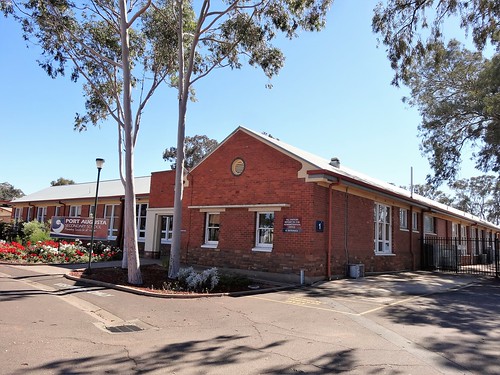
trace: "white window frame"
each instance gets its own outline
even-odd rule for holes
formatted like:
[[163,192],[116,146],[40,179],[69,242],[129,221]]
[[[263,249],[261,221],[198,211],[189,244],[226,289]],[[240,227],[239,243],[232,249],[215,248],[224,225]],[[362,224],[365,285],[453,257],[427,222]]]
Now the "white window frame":
[[47,215],[47,207],[45,206],[41,207],[37,207],[37,216],[36,220],[41,223],[45,222],[45,219]]
[[61,206],[55,206],[54,215],[55,216],[60,216],[60,210]]
[[404,208],[400,208],[399,211],[400,229],[403,230],[407,230],[409,229],[408,224],[408,210]]
[[27,212],[26,222],[30,222],[32,217],[32,215],[33,207],[29,206]]
[[412,231],[414,232],[418,232],[418,212],[413,211],[412,214]]
[[162,244],[169,244],[172,242],[173,230],[173,215],[161,215],[160,221],[161,219],[161,224],[163,224],[163,219],[165,216],[165,226],[161,225],[160,236],[160,240]]
[[392,255],[392,232],[391,207],[380,203],[374,203],[374,251],[376,255]]
[[81,205],[72,205],[71,207],[70,205],[69,216],[70,217],[81,217],[81,213],[82,207]]
[[18,221],[22,221],[23,207],[16,207],[15,209],[14,216],[14,220],[18,222]]
[[116,208],[120,205],[114,204],[106,204],[104,208],[104,218],[108,220],[108,240],[115,240],[117,237],[118,229],[115,224],[116,224],[118,218],[115,212]]
[[[218,245],[218,239],[215,241],[216,240],[211,240],[209,239],[210,235],[210,231],[213,229],[217,229],[218,234],[217,235],[217,239],[218,237],[219,239],[220,229],[220,212],[206,212],[205,219],[204,243],[201,247],[212,248],[216,248]],[[219,220],[217,225],[210,225],[210,217],[212,216],[218,216]]]
[[452,235],[453,245],[457,244],[457,248],[459,252],[460,255],[466,255],[467,253],[466,242],[466,234],[464,234],[464,229],[465,231],[466,227],[458,223],[454,222],[452,222]]
[[[138,203],[136,204],[137,228],[137,232],[138,240],[142,242],[143,241],[145,240],[147,228],[147,219],[146,221],[147,215],[148,203]],[[142,209],[142,206],[145,206],[146,211],[143,216],[141,213]],[[141,221],[144,220],[144,227],[145,228],[141,229]]]
[[430,215],[424,215],[424,234],[436,234],[436,228],[435,217]]
[[479,254],[483,254],[483,253],[485,249],[483,237],[483,231],[480,229],[478,229],[478,234],[477,238],[478,244],[478,248]]
[[[256,211],[256,222],[255,243],[255,247],[251,250],[256,251],[267,252],[271,252],[273,248],[274,236],[275,211]],[[261,215],[272,215],[272,223],[273,223],[272,227],[261,226]],[[262,242],[261,239],[261,234],[260,236],[261,231],[266,231],[270,232],[271,242]]]
[[472,249],[472,254],[476,256],[479,255],[479,245],[478,240],[476,234],[477,232],[477,228],[473,226],[470,226],[469,229],[469,236],[470,242]]

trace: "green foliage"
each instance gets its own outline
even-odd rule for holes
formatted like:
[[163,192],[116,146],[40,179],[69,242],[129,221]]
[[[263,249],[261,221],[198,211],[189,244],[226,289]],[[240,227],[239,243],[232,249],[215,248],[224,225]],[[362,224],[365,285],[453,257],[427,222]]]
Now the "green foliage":
[[435,176],[428,176],[429,182],[438,184],[445,180],[452,181],[456,178],[461,162],[464,149],[468,146],[477,151],[473,156],[476,162],[476,168],[485,172],[493,171],[500,172],[500,118],[497,111],[500,106],[500,55],[496,55],[490,60],[484,59],[480,53],[469,51],[461,47],[457,41],[452,41],[446,46],[439,43],[434,44],[427,55],[408,67],[406,82],[411,90],[410,99],[406,99],[410,104],[418,107],[422,117],[422,121],[419,130],[422,141],[422,150],[428,157]]
[[22,224],[14,221],[10,221],[12,222],[0,222],[0,240],[4,240],[12,242],[13,241],[19,241],[23,235],[22,230]]
[[372,28],[374,32],[380,35],[382,43],[387,47],[387,55],[395,72],[393,83],[397,84],[408,79],[408,68],[418,59],[426,55],[433,45],[444,42],[445,37],[443,26],[448,18],[456,18],[460,20],[460,26],[466,34],[471,34],[474,44],[478,50],[483,50],[488,42],[497,47],[497,51],[500,46],[500,8],[498,0],[436,0],[414,1],[388,0],[379,3],[375,9],[372,21]]
[[[218,146],[218,142],[216,140],[208,138],[206,135],[196,135],[192,137],[185,137],[185,160],[184,164],[187,169],[191,169],[195,166],[208,154],[212,151]],[[171,147],[165,150],[163,154],[163,159],[173,162],[171,165],[171,170],[176,168],[176,161],[177,147]]]
[[61,177],[54,181],[51,181],[51,186],[57,186],[72,185],[76,182],[70,179],[66,179],[62,177]]
[[0,200],[7,200],[9,201],[15,198],[17,198],[21,197],[25,195],[20,189],[16,189],[14,186],[7,182],[3,182],[5,183],[0,183]]
[[500,179],[491,175],[483,175],[464,179],[456,180],[448,186],[450,190],[450,194],[446,194],[432,185],[414,185],[414,193],[421,195],[428,198],[474,215],[498,225],[500,222]]
[[[420,129],[423,150],[429,159],[435,175],[427,177],[430,183],[438,184],[446,180],[453,182],[456,177],[465,148],[472,145],[476,167],[483,172],[500,172],[500,126],[499,121],[500,95],[498,91],[500,76],[500,8],[498,0],[437,0],[415,1],[388,0],[377,5],[372,21],[373,31],[381,36],[381,41],[387,48],[387,55],[395,72],[393,84],[398,85],[402,82],[411,88],[410,104],[418,106],[423,119]],[[444,25],[451,19],[459,20],[465,36],[471,35],[474,45],[479,52],[471,52],[463,48],[454,40],[447,42]],[[495,47],[497,54],[490,60],[483,59],[482,52],[488,44]]]
[[[42,55],[38,63],[51,78],[63,76],[69,71],[71,80],[76,81],[84,77],[85,113],[76,113],[74,127],[78,131],[86,130],[88,125],[97,125],[110,116],[120,124],[124,121],[124,106],[121,98],[124,83],[122,55],[123,42],[120,27],[120,14],[119,4],[111,1],[85,2],[81,4],[66,0],[48,1],[13,1],[11,6],[2,6],[3,13],[16,19],[22,27],[24,38],[39,45],[42,51]],[[171,65],[173,58],[171,54],[173,50],[158,54],[159,47],[151,44],[154,40],[148,39],[151,32],[148,28],[144,11],[148,6],[147,1],[138,1],[128,4],[127,15],[135,20],[127,25],[127,34],[131,69],[138,68],[139,75],[129,77],[133,87],[140,87],[136,122],[140,121],[140,113],[157,87],[175,67]],[[173,31],[157,29],[161,41],[165,42],[168,38],[162,34]]]
[[422,184],[417,184],[413,186],[413,192],[424,197],[434,200],[440,203],[448,205],[452,205],[453,198],[442,191],[436,188],[435,186],[428,184],[420,185]]
[[498,195],[500,191],[500,180],[492,175],[484,175],[455,181],[450,187],[455,194],[452,205],[454,207],[477,216],[485,220],[498,224],[500,223],[500,201]]
[[41,241],[49,240],[50,238],[49,232],[44,223],[41,223],[35,220],[33,221],[24,223],[22,231],[23,233],[23,242],[28,242],[35,243]]

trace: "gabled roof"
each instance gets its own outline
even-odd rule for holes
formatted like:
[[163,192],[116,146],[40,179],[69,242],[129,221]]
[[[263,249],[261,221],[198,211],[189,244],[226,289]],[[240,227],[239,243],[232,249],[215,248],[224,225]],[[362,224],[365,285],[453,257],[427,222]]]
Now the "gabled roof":
[[[74,199],[80,199],[95,198],[96,189],[96,181],[89,183],[80,183],[71,185],[53,186],[47,188],[26,196],[12,200],[12,204],[28,202],[55,201],[60,201]],[[99,198],[114,197],[125,196],[124,188],[120,179],[114,180],[100,181],[99,186]],[[135,189],[136,195],[149,195],[151,176],[135,177]]]
[[266,135],[254,131],[244,127],[240,126],[221,142],[219,146],[223,144],[237,132],[242,131],[299,161],[308,169],[310,173],[315,171],[319,174],[328,174],[337,178],[345,184],[356,185],[365,189],[371,190],[379,194],[388,195],[397,199],[422,208],[431,212],[441,213],[471,222],[477,223],[493,229],[500,230],[500,226],[496,225],[471,214],[440,203],[431,199],[424,197],[386,182],[373,178],[344,166],[340,164],[338,167],[331,165],[329,160],[323,158]]

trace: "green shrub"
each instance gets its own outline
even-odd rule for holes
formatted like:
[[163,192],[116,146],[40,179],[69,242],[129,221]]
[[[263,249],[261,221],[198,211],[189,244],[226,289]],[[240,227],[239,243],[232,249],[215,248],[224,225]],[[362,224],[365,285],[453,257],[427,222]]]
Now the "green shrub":
[[37,243],[35,242],[49,240],[50,238],[49,232],[45,226],[46,225],[35,220],[30,222],[24,223],[22,231],[23,233],[23,240],[25,243],[29,241],[32,243]]
[[18,223],[14,221],[12,221],[7,223],[5,222],[0,222],[0,240],[4,240],[9,242],[16,241],[20,241],[21,237],[23,236],[22,229],[22,223]]

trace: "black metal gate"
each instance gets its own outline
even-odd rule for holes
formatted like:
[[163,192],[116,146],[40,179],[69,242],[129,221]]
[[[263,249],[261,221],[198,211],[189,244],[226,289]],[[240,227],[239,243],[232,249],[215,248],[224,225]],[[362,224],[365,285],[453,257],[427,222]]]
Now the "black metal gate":
[[471,274],[490,275],[499,278],[500,272],[499,239],[475,239],[455,238],[427,237],[422,240],[422,269],[427,270],[432,270]]

